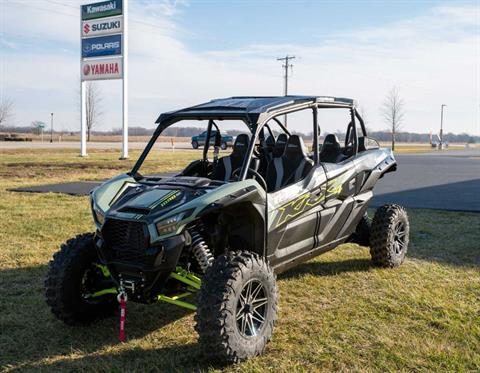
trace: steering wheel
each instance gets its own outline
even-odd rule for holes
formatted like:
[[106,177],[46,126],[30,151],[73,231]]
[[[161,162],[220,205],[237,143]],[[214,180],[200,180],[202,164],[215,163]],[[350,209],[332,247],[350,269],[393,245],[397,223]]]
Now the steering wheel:
[[[258,178],[258,180],[264,189],[267,190],[267,186],[266,182],[262,176],[255,170],[251,168],[248,168],[247,172],[247,176],[250,172],[256,178]],[[236,168],[232,173],[232,178],[235,178],[237,182],[239,179],[239,175],[235,176],[235,175],[241,171],[241,168]]]

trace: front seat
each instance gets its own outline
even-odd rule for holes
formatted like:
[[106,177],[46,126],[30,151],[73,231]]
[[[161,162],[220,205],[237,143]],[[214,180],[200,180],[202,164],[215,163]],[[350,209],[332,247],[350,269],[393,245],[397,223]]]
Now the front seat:
[[278,190],[288,185],[299,181],[305,177],[309,173],[313,166],[313,162],[307,155],[307,149],[302,138],[297,135],[291,135],[287,142],[283,156],[280,158],[274,158],[270,163],[267,170],[267,191],[270,192]]
[[234,144],[232,153],[228,156],[223,157],[219,159],[217,164],[214,169],[212,176],[212,180],[229,181],[231,177],[233,172],[238,168],[240,168],[243,164],[249,141],[249,138],[247,134],[241,134],[237,136]]
[[341,154],[341,147],[337,137],[335,134],[328,134],[325,138],[321,149],[320,156],[320,162],[334,163],[338,162]]
[[265,175],[269,162],[273,159],[273,151],[275,144],[275,138],[271,135],[266,138],[266,140],[262,141],[262,144],[260,156],[260,161],[259,172],[261,175]]
[[278,158],[283,156],[283,155],[288,138],[287,134],[283,133],[282,133],[277,136],[277,137],[272,153],[273,158]]

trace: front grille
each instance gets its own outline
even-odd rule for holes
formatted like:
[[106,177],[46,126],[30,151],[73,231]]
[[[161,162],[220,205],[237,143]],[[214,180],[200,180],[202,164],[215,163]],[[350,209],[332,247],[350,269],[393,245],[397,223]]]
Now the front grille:
[[109,256],[111,261],[142,263],[145,261],[146,250],[149,244],[149,238],[145,223],[112,219],[108,219],[105,223],[102,232],[103,237],[109,252]]

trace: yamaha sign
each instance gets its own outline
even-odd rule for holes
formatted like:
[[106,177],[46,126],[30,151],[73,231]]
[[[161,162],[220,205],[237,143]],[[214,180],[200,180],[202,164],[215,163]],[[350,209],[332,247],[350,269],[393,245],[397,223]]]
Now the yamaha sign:
[[114,79],[118,79],[122,77],[123,67],[121,58],[108,58],[106,59],[100,59],[84,60],[82,63],[82,80],[95,80]]

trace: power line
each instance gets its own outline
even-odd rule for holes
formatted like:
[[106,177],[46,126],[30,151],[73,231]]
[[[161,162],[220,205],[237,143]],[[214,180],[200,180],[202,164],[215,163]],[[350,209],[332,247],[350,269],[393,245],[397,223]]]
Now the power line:
[[[277,58],[277,61],[282,61],[285,63],[281,66],[285,69],[284,80],[284,95],[287,96],[288,94],[288,68],[293,69],[293,65],[289,61],[296,58],[294,57],[296,56],[290,56],[287,54],[286,56],[281,58]],[[285,115],[284,118],[284,123],[286,127],[287,125],[287,115]]]

